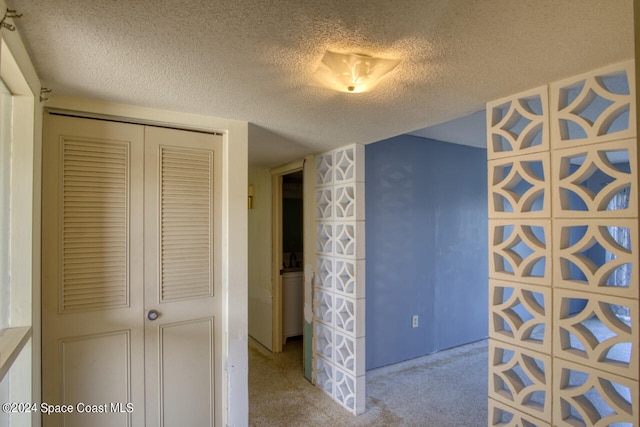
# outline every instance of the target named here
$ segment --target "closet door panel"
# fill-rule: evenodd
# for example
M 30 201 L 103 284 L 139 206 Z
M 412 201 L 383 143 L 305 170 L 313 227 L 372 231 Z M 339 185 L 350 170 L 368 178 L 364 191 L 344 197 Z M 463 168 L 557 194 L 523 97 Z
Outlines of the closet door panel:
M 43 348 L 43 402 L 53 405 L 73 405 L 73 413 L 43 416 L 44 426 L 125 425 L 142 425 L 144 421 L 144 374 L 142 264 L 142 214 L 143 178 L 141 166 L 143 161 L 143 128 L 135 125 L 51 115 L 46 115 L 43 150 L 43 267 L 42 290 Z M 102 412 L 91 416 L 82 412 L 84 405 L 100 405 Z M 115 409 L 128 404 L 139 411 L 121 412 Z
M 221 411 L 219 407 L 222 372 L 220 348 L 214 344 L 221 338 L 218 319 L 220 315 L 221 241 L 221 136 L 152 127 L 145 129 L 145 297 L 147 316 L 145 325 L 147 412 L 147 425 L 171 426 L 180 424 L 185 425 L 212 426 L 220 424 Z

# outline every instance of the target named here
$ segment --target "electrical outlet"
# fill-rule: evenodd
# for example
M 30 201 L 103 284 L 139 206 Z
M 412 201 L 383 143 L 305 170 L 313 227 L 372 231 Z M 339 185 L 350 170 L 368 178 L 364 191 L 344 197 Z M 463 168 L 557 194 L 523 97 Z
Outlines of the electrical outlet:
M 418 315 L 413 315 L 412 318 L 412 328 L 417 328 L 418 326 Z

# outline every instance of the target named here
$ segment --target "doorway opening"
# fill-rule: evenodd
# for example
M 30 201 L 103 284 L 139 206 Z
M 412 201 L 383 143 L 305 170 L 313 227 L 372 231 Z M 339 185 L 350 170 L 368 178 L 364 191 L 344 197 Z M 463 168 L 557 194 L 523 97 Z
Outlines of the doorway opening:
M 300 342 L 305 335 L 304 318 L 303 313 L 304 309 L 305 285 L 303 268 L 304 264 L 304 223 L 303 216 L 304 194 L 303 161 L 289 164 L 272 170 L 272 263 L 272 353 L 279 353 L 283 351 L 284 344 L 295 337 L 300 337 Z
M 282 258 L 280 273 L 282 280 L 282 335 L 283 352 L 286 348 L 287 340 L 295 338 L 300 339 L 303 334 L 303 306 L 304 302 L 303 257 L 303 175 L 302 171 L 299 171 L 282 176 L 282 196 L 281 200 L 282 206 L 281 226 Z

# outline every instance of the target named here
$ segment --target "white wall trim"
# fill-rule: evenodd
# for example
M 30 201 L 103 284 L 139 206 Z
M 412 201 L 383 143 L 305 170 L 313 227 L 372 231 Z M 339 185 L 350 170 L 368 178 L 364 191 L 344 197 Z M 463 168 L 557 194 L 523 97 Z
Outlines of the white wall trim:
M 9 371 L 10 397 L 13 401 L 25 401 L 38 402 L 40 398 L 40 267 L 41 165 L 42 108 L 37 100 L 40 90 L 40 82 L 18 31 L 12 31 L 2 28 L 0 32 L 2 41 L 0 48 L 0 75 L 13 95 L 13 111 L 11 211 L 11 294 L 10 325 L 31 329 L 31 341 L 25 341 L 13 369 Z M 40 426 L 40 414 L 29 416 L 21 414 L 11 414 L 9 422 L 16 426 Z M 6 0 L 0 0 L 0 10 L 7 10 Z
M 280 274 L 280 269 L 283 261 L 282 256 L 282 218 L 283 214 L 282 209 L 282 176 L 303 170 L 304 163 L 304 159 L 300 159 L 272 169 L 270 170 L 272 177 L 272 187 L 271 191 L 272 197 L 272 299 L 272 352 L 277 353 L 282 352 L 283 348 L 282 325 L 282 277 Z

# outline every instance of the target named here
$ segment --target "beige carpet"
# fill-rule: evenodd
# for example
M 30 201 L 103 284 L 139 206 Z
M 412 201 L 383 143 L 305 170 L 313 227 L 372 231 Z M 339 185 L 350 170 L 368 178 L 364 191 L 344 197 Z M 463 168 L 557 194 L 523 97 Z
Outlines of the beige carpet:
M 487 426 L 487 341 L 481 341 L 398 364 L 373 370 L 367 372 L 367 413 L 356 417 L 331 400 L 327 395 L 304 378 L 302 367 L 302 340 L 293 340 L 287 343 L 283 353 L 274 355 L 250 338 L 249 349 L 249 425 L 253 427 L 279 426 L 284 427 L 393 426 L 440 427 Z

